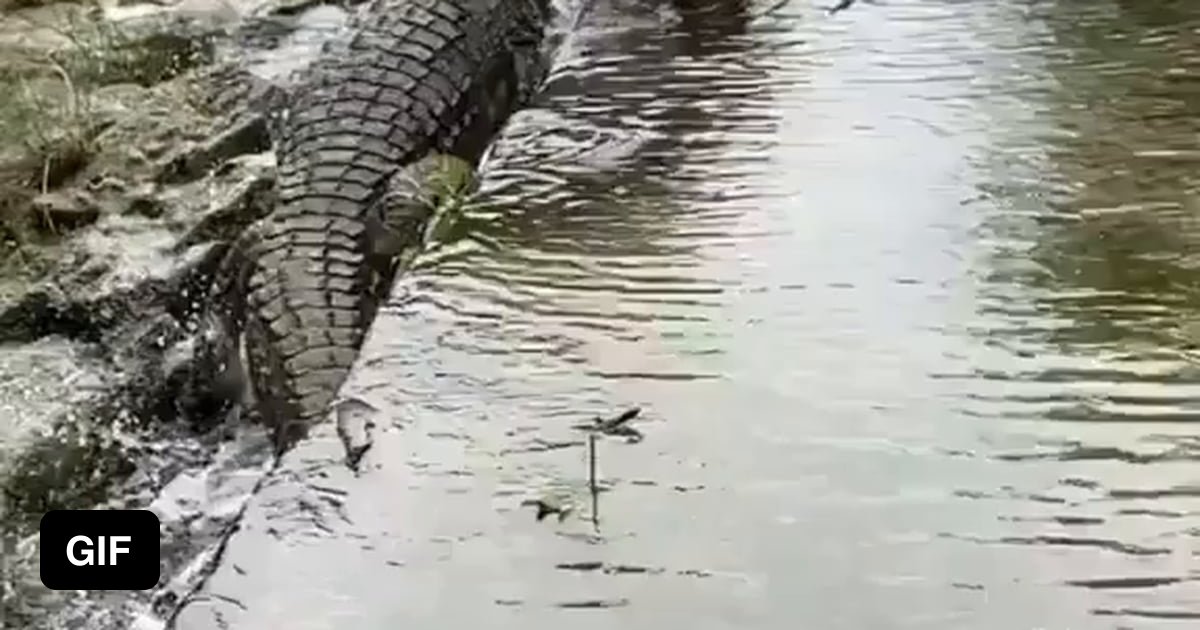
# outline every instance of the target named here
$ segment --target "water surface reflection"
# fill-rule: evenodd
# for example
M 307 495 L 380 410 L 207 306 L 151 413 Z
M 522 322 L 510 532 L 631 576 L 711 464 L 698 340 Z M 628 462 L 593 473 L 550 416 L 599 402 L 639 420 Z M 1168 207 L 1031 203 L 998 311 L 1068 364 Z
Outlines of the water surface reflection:
M 218 614 L 237 627 L 264 627 L 283 619 L 548 628 L 566 622 L 597 627 L 1031 628 L 1182 627 L 1200 616 L 1200 480 L 1196 472 L 1198 302 L 1194 90 L 1200 7 L 1166 2 L 1160 12 L 1118 2 L 948 3 L 926 0 L 858 5 L 831 18 L 809 3 L 637 2 L 597 2 L 573 35 L 540 109 L 522 115 L 493 156 L 490 182 L 503 210 L 487 216 L 501 251 L 466 250 L 398 283 L 348 390 L 380 407 L 386 420 L 367 473 L 355 478 L 341 467 L 332 429 L 296 450 L 278 482 L 257 501 L 203 598 L 181 615 L 181 627 Z M 579 494 L 585 469 L 574 423 L 628 404 L 645 404 L 644 443 L 602 442 L 600 531 L 585 518 L 537 521 L 519 503 L 543 492 Z

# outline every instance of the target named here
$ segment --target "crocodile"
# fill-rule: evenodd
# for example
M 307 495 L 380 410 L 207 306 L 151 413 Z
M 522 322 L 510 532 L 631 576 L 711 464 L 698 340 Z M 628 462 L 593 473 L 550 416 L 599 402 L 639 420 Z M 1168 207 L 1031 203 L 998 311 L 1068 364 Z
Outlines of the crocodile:
M 515 110 L 527 104 L 546 73 L 545 35 L 551 9 L 548 0 L 371 0 L 350 18 L 346 37 L 329 42 L 288 96 L 275 144 L 277 166 L 275 207 L 230 243 L 210 291 L 202 321 L 192 392 L 224 409 L 246 410 L 273 431 L 277 455 L 291 447 L 325 414 L 352 367 L 380 303 L 387 298 L 403 256 L 422 236 L 431 203 L 412 203 L 413 172 L 427 171 L 432 156 L 448 155 L 476 165 L 493 136 Z

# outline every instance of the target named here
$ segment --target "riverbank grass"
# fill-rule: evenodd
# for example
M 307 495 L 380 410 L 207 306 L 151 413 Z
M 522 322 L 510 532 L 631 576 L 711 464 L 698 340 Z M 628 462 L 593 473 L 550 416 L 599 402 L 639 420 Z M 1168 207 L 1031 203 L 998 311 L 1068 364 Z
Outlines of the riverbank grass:
M 164 31 L 136 34 L 78 7 L 62 7 L 51 16 L 29 21 L 28 32 L 39 34 L 0 45 L 0 235 L 6 251 L 37 238 L 39 231 L 55 236 L 60 232 L 49 218 L 36 216 L 31 207 L 33 198 L 65 184 L 86 167 L 97 150 L 96 139 L 107 123 L 98 90 L 108 85 L 133 84 L 148 87 L 173 78 L 185 70 L 208 60 L 211 51 L 205 42 Z

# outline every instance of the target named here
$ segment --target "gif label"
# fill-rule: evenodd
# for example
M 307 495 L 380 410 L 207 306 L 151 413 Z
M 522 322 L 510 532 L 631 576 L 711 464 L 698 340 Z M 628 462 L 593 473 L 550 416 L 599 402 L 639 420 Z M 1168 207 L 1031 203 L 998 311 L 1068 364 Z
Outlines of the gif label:
M 146 590 L 154 587 L 160 578 L 160 523 L 156 514 L 147 510 L 57 510 L 44 514 L 40 526 L 40 574 L 42 583 L 51 590 Z

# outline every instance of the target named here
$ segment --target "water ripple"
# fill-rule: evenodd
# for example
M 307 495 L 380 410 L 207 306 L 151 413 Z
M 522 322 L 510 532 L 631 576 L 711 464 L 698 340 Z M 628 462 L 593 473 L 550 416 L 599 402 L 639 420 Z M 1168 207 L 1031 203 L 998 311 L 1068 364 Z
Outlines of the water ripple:
M 368 474 L 345 482 L 353 527 L 333 517 L 330 502 L 310 501 L 339 537 L 280 515 L 278 524 L 320 536 L 320 545 L 244 535 L 241 546 L 271 558 L 263 575 L 219 577 L 212 589 L 255 583 L 272 609 L 331 614 L 306 602 L 312 592 L 351 599 L 380 620 L 428 626 L 427 610 L 444 626 L 494 625 L 498 613 L 538 629 L 603 608 L 636 626 L 960 628 L 1092 627 L 1099 616 L 1137 627 L 1174 627 L 1194 619 L 1200 510 L 1195 422 L 1200 416 L 1200 240 L 1194 84 L 1200 9 L 1183 2 L 862 2 L 831 17 L 814 3 L 737 0 L 606 1 L 589 3 L 536 107 L 515 118 L 484 164 L 484 205 L 470 211 L 499 248 L 456 251 L 399 280 L 347 389 L 370 399 L 388 418 Z M 640 444 L 604 439 L 598 445 L 599 490 L 588 497 L 586 441 L 572 425 L 632 405 L 644 406 Z M 363 580 L 362 544 L 404 563 Z M 537 500 L 571 504 L 568 517 L 537 519 L 526 507 Z M 337 441 L 325 435 L 299 456 L 332 461 Z

